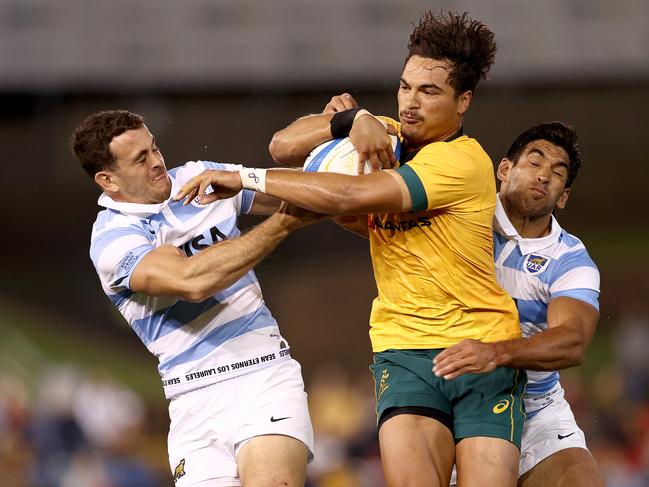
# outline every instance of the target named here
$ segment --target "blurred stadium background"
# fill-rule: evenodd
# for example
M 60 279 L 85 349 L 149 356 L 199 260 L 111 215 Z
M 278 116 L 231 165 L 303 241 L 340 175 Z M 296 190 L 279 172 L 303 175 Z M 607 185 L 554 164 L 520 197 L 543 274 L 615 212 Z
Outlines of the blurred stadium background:
M 166 460 L 167 410 L 153 359 L 104 296 L 87 254 L 90 231 L 96 212 L 97 190 L 70 155 L 67 144 L 72 131 L 87 114 L 100 109 L 125 108 L 144 114 L 171 168 L 193 158 L 271 166 L 267 148 L 272 133 L 300 115 L 321 110 L 332 95 L 347 90 L 374 113 L 396 114 L 395 93 L 411 25 L 425 9 L 467 11 L 493 28 L 500 48 L 490 81 L 480 87 L 464 126 L 498 162 L 514 136 L 532 124 L 559 118 L 577 126 L 586 160 L 567 210 L 559 217 L 564 227 L 584 240 L 602 273 L 601 320 L 584 366 L 561 373 L 563 385 L 610 487 L 649 486 L 649 206 L 647 202 L 649 81 L 649 3 L 645 0 L 455 0 L 330 0 L 326 2 L 239 0 L 122 0 L 85 2 L 81 0 L 0 0 L 0 198 L 2 272 L 0 280 L 0 483 L 5 487 L 153 487 L 173 485 Z M 374 426 L 367 317 L 375 291 L 366 243 L 326 222 L 295 234 L 257 268 L 266 299 L 304 369 L 316 433 L 317 459 L 308 472 L 311 487 L 381 487 L 382 483 Z

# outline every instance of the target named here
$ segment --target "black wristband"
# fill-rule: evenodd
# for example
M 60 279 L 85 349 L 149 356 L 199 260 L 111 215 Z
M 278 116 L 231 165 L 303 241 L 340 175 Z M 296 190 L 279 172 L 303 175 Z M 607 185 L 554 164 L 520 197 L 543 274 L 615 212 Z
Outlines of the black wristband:
M 336 139 L 339 138 L 343 138 L 348 136 L 353 124 L 356 114 L 361 110 L 360 106 L 335 113 L 330 121 L 330 129 L 332 137 Z

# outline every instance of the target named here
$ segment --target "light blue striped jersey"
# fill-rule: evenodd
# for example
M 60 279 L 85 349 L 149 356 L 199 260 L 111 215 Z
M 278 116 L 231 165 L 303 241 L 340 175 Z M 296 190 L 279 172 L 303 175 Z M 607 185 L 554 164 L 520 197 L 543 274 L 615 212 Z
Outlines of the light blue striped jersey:
M 598 270 L 581 241 L 561 228 L 553 215 L 550 234 L 540 238 L 521 238 L 507 216 L 499 197 L 497 203 L 494 219 L 494 255 L 498 282 L 514 299 L 517 305 L 523 337 L 528 337 L 547 329 L 547 311 L 549 302 L 554 298 L 563 296 L 581 300 L 598 309 L 598 303 L 600 279 Z M 548 404 L 548 393 L 554 388 L 559 386 L 559 373 L 555 371 L 550 372 L 528 371 L 528 383 L 524 397 L 528 418 L 534 415 Z
M 130 280 L 134 269 L 149 252 L 162 245 L 171 244 L 190 256 L 213 244 L 238 237 L 237 217 L 251 210 L 255 192 L 244 190 L 235 197 L 200 206 L 195 200 L 186 206 L 170 199 L 158 204 L 140 204 L 117 202 L 104 193 L 100 196 L 98 204 L 107 208 L 99 213 L 92 231 L 90 255 L 105 292 L 146 346 L 159 360 L 158 368 L 167 398 L 268 366 L 289 358 L 289 348 L 279 333 L 277 323 L 265 305 L 256 276 L 252 269 L 228 288 L 199 303 L 193 303 L 170 297 L 155 297 L 131 291 Z M 201 161 L 193 161 L 169 171 L 172 184 L 171 196 L 175 194 L 183 184 L 206 169 L 239 170 L 242 166 Z

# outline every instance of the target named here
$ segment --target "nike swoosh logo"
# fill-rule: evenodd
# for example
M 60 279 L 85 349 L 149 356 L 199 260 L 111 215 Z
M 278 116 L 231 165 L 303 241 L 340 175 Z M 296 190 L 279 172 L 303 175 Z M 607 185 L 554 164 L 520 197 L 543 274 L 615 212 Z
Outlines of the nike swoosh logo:
M 571 436 L 575 434 L 575 432 L 573 432 L 567 435 L 563 436 L 560 434 L 557 435 L 558 439 L 561 440 Z
M 275 418 L 272 416 L 271 415 L 270 421 L 272 422 L 276 422 L 280 421 L 291 418 L 289 417 Z

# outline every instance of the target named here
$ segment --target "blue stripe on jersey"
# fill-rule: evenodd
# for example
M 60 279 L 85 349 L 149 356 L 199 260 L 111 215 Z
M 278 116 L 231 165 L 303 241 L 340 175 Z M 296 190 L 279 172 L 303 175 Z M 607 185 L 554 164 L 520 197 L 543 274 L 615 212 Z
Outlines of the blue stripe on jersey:
M 562 228 L 561 234 L 559 240 L 561 242 L 569 247 L 573 247 L 580 244 L 581 242 L 579 239 L 568 233 L 563 229 Z
M 547 304 L 538 300 L 533 300 L 517 299 L 516 302 L 519 313 L 520 320 L 521 322 L 538 323 L 545 323 L 547 318 Z
M 544 394 L 548 392 L 554 388 L 559 379 L 559 373 L 555 370 L 551 375 L 541 381 L 532 383 L 528 382 L 525 391 L 525 396 L 534 396 Z
M 508 256 L 507 256 L 502 265 L 505 267 L 516 269 L 522 272 L 523 268 L 522 254 L 519 246 L 517 245 Z
M 253 270 L 250 270 L 236 282 L 225 290 L 214 295 L 214 298 L 221 302 L 230 296 L 238 292 L 242 289 L 254 283 L 258 282 Z
M 506 244 L 508 241 L 506 237 L 501 235 L 497 232 L 493 231 L 494 243 L 494 260 L 497 261 Z
M 133 293 L 130 289 L 126 289 L 116 294 L 107 294 L 108 297 L 111 301 L 118 309 Z
M 573 289 L 562 291 L 552 293 L 551 298 L 552 299 L 559 297 L 568 297 L 576 299 L 583 301 L 599 310 L 599 304 L 598 300 L 599 296 L 599 293 L 591 289 L 583 289 Z
M 539 279 L 546 284 L 549 284 L 568 272 L 577 268 L 586 267 L 597 269 L 596 266 L 585 249 L 581 249 L 574 251 L 565 253 L 550 263 L 547 270 L 539 276 Z
M 197 318 L 209 309 L 219 304 L 217 300 L 212 297 L 198 303 L 194 303 L 185 301 L 177 301 L 174 305 L 160 310 L 147 317 L 134 321 L 131 325 L 139 337 L 147 346 L 153 341 L 183 326 Z
M 132 326 L 144 344 L 148 346 L 152 342 L 184 326 L 198 317 L 230 296 L 253 283 L 257 282 L 253 272 L 249 272 L 237 281 L 237 282 L 220 293 L 199 303 L 193 303 L 182 301 L 178 301 L 174 305 L 162 309 L 145 318 L 133 321 Z
M 252 331 L 266 327 L 277 326 L 276 322 L 265 305 L 263 305 L 255 311 L 216 328 L 181 353 L 164 361 L 160 361 L 159 368 L 160 373 L 165 373 L 170 369 L 181 364 L 197 360 L 213 352 L 222 344 L 231 339 Z
M 116 240 L 122 237 L 130 237 L 138 234 L 150 241 L 151 240 L 143 228 L 133 225 L 122 227 L 120 227 L 108 230 L 98 235 L 91 241 L 90 252 L 91 259 L 97 266 L 98 259 L 108 245 L 112 244 Z
M 255 196 L 256 192 L 251 190 L 244 189 L 242 192 L 242 197 L 240 214 L 247 214 L 251 211 Z

